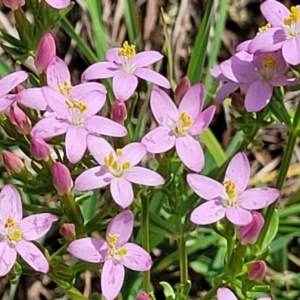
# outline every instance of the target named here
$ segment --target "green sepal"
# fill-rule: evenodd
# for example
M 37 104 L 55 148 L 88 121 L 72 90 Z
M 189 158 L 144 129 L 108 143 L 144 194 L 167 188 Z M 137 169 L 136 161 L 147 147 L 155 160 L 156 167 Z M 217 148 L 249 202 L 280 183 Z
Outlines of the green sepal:
M 176 299 L 176 295 L 175 292 L 172 287 L 168 282 L 162 281 L 158 283 L 163 287 L 164 294 L 166 298 L 166 300 L 174 300 Z

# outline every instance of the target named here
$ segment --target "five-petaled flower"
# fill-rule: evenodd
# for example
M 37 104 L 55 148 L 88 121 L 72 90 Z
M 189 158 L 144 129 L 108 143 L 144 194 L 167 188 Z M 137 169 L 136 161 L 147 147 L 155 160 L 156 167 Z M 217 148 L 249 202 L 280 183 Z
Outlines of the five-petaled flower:
M 209 126 L 215 112 L 215 106 L 212 106 L 202 112 L 204 101 L 204 88 L 202 84 L 195 84 L 188 90 L 182 99 L 178 108 L 167 94 L 163 91 L 157 88 L 152 91 L 150 101 L 151 109 L 154 116 L 160 126 L 151 131 L 143 137 L 142 142 L 147 148 L 148 152 L 153 153 L 163 153 L 169 150 L 175 146 L 179 157 L 188 168 L 196 172 L 200 172 L 204 165 L 204 153 L 198 140 L 194 138 Z
M 162 176 L 155 172 L 146 168 L 136 166 L 146 154 L 146 147 L 139 143 L 132 143 L 128 144 L 122 149 L 117 149 L 116 152 L 107 141 L 101 138 L 92 135 L 88 137 L 88 149 L 100 165 L 84 171 L 75 181 L 75 189 L 82 191 L 86 191 L 104 187 L 110 184 L 110 189 L 112 197 L 117 204 L 124 208 L 128 207 L 132 202 L 134 198 L 132 183 L 148 186 L 158 186 L 164 184 L 164 180 Z
M 138 77 L 158 85 L 165 88 L 170 88 L 170 84 L 168 80 L 158 73 L 145 67 L 150 65 L 162 59 L 163 57 L 158 51 L 144 51 L 136 54 L 134 45 L 129 45 L 128 42 L 124 42 L 122 48 L 115 48 L 109 49 L 106 53 L 107 62 L 99 62 L 92 65 L 83 73 L 82 78 L 84 80 L 88 80 L 109 78 L 113 77 L 113 90 L 117 99 L 125 101 L 129 99 L 137 88 L 138 82 L 137 76 Z
M 49 263 L 42 253 L 31 241 L 39 239 L 49 231 L 53 222 L 57 221 L 58 218 L 54 215 L 49 213 L 44 213 L 36 214 L 23 218 L 22 205 L 21 199 L 19 194 L 15 187 L 11 185 L 5 185 L 1 191 L 0 196 L 0 251 L 1 255 L 0 260 L 0 277 L 5 276 L 12 268 L 16 260 L 18 254 L 35 270 L 43 273 L 47 273 L 49 268 Z
M 137 245 L 128 241 L 132 233 L 133 227 L 134 217 L 131 211 L 127 210 L 120 213 L 111 220 L 106 232 L 106 241 L 101 239 L 87 237 L 74 241 L 69 245 L 68 250 L 72 255 L 82 260 L 94 263 L 104 263 L 101 275 L 101 286 L 104 297 L 108 300 L 112 300 L 116 298 L 120 291 L 124 282 L 125 270 L 124 266 L 135 271 L 146 271 L 150 269 L 152 265 L 152 260 L 149 254 L 144 249 Z
M 250 165 L 245 153 L 240 152 L 234 156 L 230 162 L 226 171 L 224 180 L 222 184 L 208 177 L 196 174 L 187 174 L 187 182 L 195 193 L 205 200 L 209 200 L 193 210 L 191 217 L 191 221 L 196 224 L 203 225 L 214 223 L 226 216 L 229 221 L 236 225 L 243 226 L 249 224 L 252 220 L 252 214 L 247 210 L 255 210 L 263 208 L 274 202 L 280 196 L 280 191 L 274 188 L 269 188 L 265 187 L 261 188 L 254 188 L 246 190 L 250 175 Z

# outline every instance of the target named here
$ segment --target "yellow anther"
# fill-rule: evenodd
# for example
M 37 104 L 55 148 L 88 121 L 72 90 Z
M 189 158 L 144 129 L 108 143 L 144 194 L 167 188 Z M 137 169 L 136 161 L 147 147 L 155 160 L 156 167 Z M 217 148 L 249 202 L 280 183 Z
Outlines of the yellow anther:
M 115 248 L 118 237 L 119 239 L 119 234 L 108 234 L 108 241 L 109 247 L 110 249 Z
M 116 149 L 117 156 L 122 157 L 123 155 L 123 150 L 121 149 Z
M 126 248 L 122 248 L 118 249 L 118 254 L 121 256 L 123 256 L 127 254 L 128 252 Z
M 125 170 L 130 168 L 131 166 L 130 162 L 124 162 L 122 166 L 122 169 Z
M 258 29 L 259 33 L 260 33 L 270 28 L 271 28 L 271 24 L 269 23 L 268 23 L 267 24 L 263 26 Z
M 86 111 L 88 109 L 88 105 L 85 103 L 80 101 L 74 100 L 73 103 L 74 108 L 76 108 L 82 113 Z
M 109 167 L 112 166 L 112 165 L 114 161 L 114 159 L 113 152 L 110 152 L 109 156 L 104 159 L 105 165 Z
M 223 182 L 223 184 L 226 190 L 227 196 L 228 194 L 229 199 L 235 199 L 237 197 L 236 188 L 236 184 L 231 180 L 227 180 Z
M 192 126 L 193 122 L 192 117 L 188 114 L 186 112 L 182 112 L 180 115 L 179 121 L 180 120 L 181 122 L 183 127 L 188 127 Z
M 291 26 L 293 22 L 294 23 L 297 23 L 299 21 L 300 17 L 300 12 L 298 6 L 292 6 L 290 9 L 290 13 L 291 11 L 289 18 L 284 18 L 283 23 L 288 26 Z
M 70 95 L 71 93 L 72 87 L 66 79 L 61 86 L 60 84 L 58 87 L 58 90 L 61 94 L 66 95 Z
M 136 54 L 135 49 L 135 45 L 129 45 L 127 41 L 126 40 L 123 44 L 123 47 L 118 50 L 118 55 L 121 56 L 126 56 L 130 58 L 131 58 Z
M 69 100 L 67 99 L 66 98 L 65 102 L 68 109 L 70 109 L 74 107 L 73 103 Z
M 111 166 L 114 171 L 117 171 L 119 169 L 119 165 L 117 161 L 114 161 Z
M 265 55 L 264 55 L 262 59 L 263 65 L 266 69 L 267 67 L 270 68 L 275 68 L 276 64 L 276 60 L 275 60 L 273 55 L 271 54 L 267 54 Z
M 22 233 L 21 230 L 17 229 L 15 230 L 14 230 L 11 236 L 12 240 L 15 241 L 20 241 L 22 237 Z
M 5 224 L 5 228 L 12 227 L 18 225 L 18 223 L 13 220 L 13 219 L 9 217 L 6 221 Z

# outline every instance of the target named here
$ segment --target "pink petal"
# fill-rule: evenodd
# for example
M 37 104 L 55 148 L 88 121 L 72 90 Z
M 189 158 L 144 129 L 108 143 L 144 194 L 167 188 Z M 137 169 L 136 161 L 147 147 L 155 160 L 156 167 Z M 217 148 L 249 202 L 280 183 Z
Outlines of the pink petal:
M 116 245 L 121 247 L 122 246 L 130 239 L 132 233 L 134 222 L 134 217 L 133 213 L 129 210 L 125 210 L 127 211 L 123 211 L 115 216 L 110 222 L 107 228 L 106 233 L 106 240 L 108 240 L 108 235 L 115 235 L 115 234 L 119 235 L 117 241 L 116 240 Z
M 234 224 L 240 226 L 244 226 L 249 224 L 252 220 L 252 214 L 248 211 L 240 207 L 235 207 L 233 208 L 227 208 L 226 212 L 226 216 L 229 221 Z
M 211 200 L 213 201 L 209 201 L 202 204 L 192 211 L 191 216 L 190 218 L 193 223 L 200 225 L 205 225 L 214 223 L 221 219 L 225 216 L 226 208 L 217 200 Z
M 85 71 L 82 75 L 82 80 L 84 81 L 98 79 L 110 78 L 114 76 L 118 70 L 118 69 L 114 63 L 108 62 L 99 62 L 93 64 L 85 70 Z
M 134 143 L 127 144 L 122 150 L 123 154 L 122 159 L 123 162 L 127 162 L 126 161 L 130 162 L 131 167 L 134 166 L 140 162 L 145 155 L 146 155 L 147 151 L 146 147 L 141 143 L 137 142 L 132 142 Z
M 265 1 L 260 5 L 260 9 L 267 21 L 269 23 L 274 27 L 284 27 L 284 23 L 283 22 L 284 18 L 288 18 L 290 14 L 290 12 L 286 6 L 279 2 L 274 0 L 267 0 L 269 1 Z
M 163 55 L 156 51 L 142 51 L 144 52 L 137 53 L 132 59 L 132 64 L 134 68 L 140 68 L 148 66 L 162 59 L 163 57 Z
M 103 295 L 107 300 L 114 300 L 118 295 L 121 290 L 124 280 L 125 273 L 124 266 L 120 263 L 111 259 L 107 259 L 104 264 L 101 275 L 101 287 Z
M 179 114 L 178 110 L 176 106 L 169 96 L 162 90 L 158 88 L 154 88 L 151 93 L 150 102 L 151 110 L 157 122 L 161 125 L 167 126 L 169 127 L 174 124 L 179 118 Z
M 203 169 L 205 161 L 204 154 L 200 144 L 199 141 L 198 141 L 188 134 L 184 135 L 186 136 L 178 137 L 176 139 L 176 143 L 175 145 L 177 153 L 179 157 L 185 166 L 192 170 L 196 172 L 200 172 Z
M 218 105 L 220 103 L 230 96 L 230 94 L 237 90 L 239 86 L 239 84 L 234 82 L 228 81 L 222 85 L 219 89 L 215 97 L 215 101 Z
M 84 261 L 86 261 L 92 263 L 103 263 L 107 255 L 108 249 L 107 243 L 103 240 L 96 238 L 91 238 L 87 237 L 85 238 L 77 239 L 69 244 L 68 249 L 69 253 L 70 253 L 75 257 Z
M 134 197 L 132 186 L 130 182 L 123 178 L 113 178 L 111 181 L 110 189 L 113 200 L 120 206 L 124 209 L 133 203 Z
M 295 54 L 300 52 L 300 39 L 299 35 L 298 37 L 287 39 L 283 44 L 282 49 L 282 53 L 284 58 L 286 62 L 292 65 L 298 65 L 300 62 L 300 56 Z
M 70 73 L 68 67 L 64 61 L 58 57 L 56 55 L 50 63 L 47 68 L 47 83 L 49 87 L 57 91 L 59 86 L 64 84 L 66 82 L 70 85 L 71 80 L 70 77 Z
M 248 51 L 249 44 L 252 42 L 252 39 L 248 39 L 250 40 L 247 40 L 238 44 L 235 50 L 237 52 L 244 51 Z
M 239 197 L 240 206 L 245 209 L 260 209 L 265 207 L 269 205 L 275 201 L 280 195 L 280 191 L 276 189 L 272 188 L 267 188 L 263 187 L 265 188 L 255 188 L 249 189 L 242 193 Z
M 289 78 L 282 76 L 283 77 L 276 78 L 271 81 L 272 86 L 280 87 L 281 86 L 286 86 L 295 85 L 299 83 L 300 79 L 300 78 Z
M 107 61 L 112 62 L 119 64 L 123 63 L 122 62 L 122 61 L 119 55 L 118 54 L 118 50 L 119 52 L 120 48 L 115 47 L 110 49 L 106 51 L 106 57 Z
M 203 106 L 205 97 L 205 93 L 203 84 L 199 83 L 194 85 L 188 90 L 184 96 L 181 101 L 178 109 L 179 113 L 186 112 L 191 116 L 194 121 L 195 121 L 198 116 L 199 112 L 202 111 Z
M 240 194 L 247 188 L 248 182 L 250 178 L 250 166 L 249 161 L 245 153 L 241 152 L 239 152 L 233 157 L 228 165 L 225 175 L 224 181 L 228 180 L 232 180 L 236 185 L 237 192 L 238 196 Z
M 247 91 L 245 99 L 245 107 L 248 112 L 255 112 L 259 111 L 265 107 L 269 102 L 271 98 L 272 94 L 273 88 L 270 83 L 261 80 L 257 80 L 253 82 L 252 82 Z
M 63 120 L 59 120 L 56 116 L 52 116 L 50 117 L 46 117 L 42 119 L 33 127 L 32 132 L 33 135 L 36 134 L 43 139 L 50 139 L 54 137 L 65 133 L 69 127 L 71 125 L 69 124 Z
M 18 85 L 24 81 L 28 78 L 28 73 L 24 71 L 17 71 L 19 72 L 14 72 L 6 76 L 0 80 L 0 98 L 1 98 L 5 95 L 11 91 Z
M 40 214 L 36 214 L 23 218 L 20 224 L 20 228 L 22 232 L 22 238 L 28 241 L 36 240 L 40 238 L 46 234 L 51 228 L 52 224 L 58 220 L 57 216 L 54 215 L 49 213 L 38 213 Z
M 217 291 L 217 300 L 238 300 L 237 298 L 231 290 L 227 288 L 219 288 Z
M 127 100 L 132 96 L 136 89 L 138 84 L 138 80 L 136 76 L 132 74 L 126 73 L 122 71 L 119 71 L 114 75 L 113 80 L 113 90 L 115 95 L 117 99 L 125 101 Z
M 93 91 L 97 91 L 105 94 L 107 93 L 107 89 L 106 88 L 103 84 L 95 82 L 85 82 L 81 84 L 79 84 L 77 85 L 72 87 L 72 95 L 77 99 L 81 99 L 90 92 Z
M 34 270 L 43 273 L 47 273 L 49 269 L 49 264 L 47 260 L 43 254 L 32 242 L 28 242 L 24 240 L 20 240 L 16 245 L 16 249 L 17 253 L 21 256 L 23 260 L 29 264 Z
M 14 186 L 10 184 L 5 184 L 0 193 L 0 221 L 4 224 L 5 224 L 8 218 L 12 218 L 14 221 L 19 222 L 21 221 L 23 214 L 22 207 L 22 203 L 20 195 L 18 191 Z
M 187 177 L 187 181 L 192 190 L 199 196 L 204 199 L 207 200 L 211 200 L 222 196 L 225 195 L 225 189 L 223 185 L 217 181 L 205 176 L 196 174 L 188 174 Z
M 17 101 L 21 104 L 27 107 L 38 110 L 46 110 L 47 106 L 46 100 L 45 99 L 41 88 L 28 88 L 30 89 L 25 89 L 18 93 L 17 96 Z
M 50 6 L 56 9 L 61 9 L 65 8 L 70 4 L 71 0 L 45 0 Z
M 0 112 L 3 112 L 4 111 L 9 107 L 18 99 L 18 95 L 14 94 L 15 95 L 7 95 L 0 98 Z
M 176 138 L 171 132 L 169 127 L 161 126 L 154 129 L 147 134 L 142 138 L 142 144 L 146 146 L 148 152 L 153 153 L 163 153 L 169 150 L 173 147 L 174 147 Z
M 216 106 L 214 105 L 211 106 L 199 114 L 195 122 L 189 130 L 189 134 L 193 136 L 196 135 L 200 134 L 202 132 L 206 129 L 207 129 L 211 122 L 214 116 L 216 110 Z
M 137 271 L 146 271 L 150 270 L 152 265 L 152 261 L 151 257 L 147 251 L 146 251 L 141 247 L 133 243 L 126 243 L 123 247 L 127 250 L 127 254 L 121 257 L 121 263 L 126 267 L 132 270 Z
M 57 91 L 52 89 L 48 87 L 42 87 L 42 92 L 44 96 L 44 98 L 49 107 L 55 112 L 56 112 L 59 117 L 68 118 L 69 116 L 69 111 L 66 104 L 66 97 Z
M 106 166 L 102 167 L 97 166 L 87 170 L 82 173 L 76 178 L 75 183 L 75 189 L 81 191 L 96 190 L 94 189 L 102 188 L 110 184 L 111 181 L 113 177 L 109 171 L 108 170 Z
M 139 68 L 134 71 L 134 75 L 135 75 L 140 78 L 155 84 L 162 87 L 169 89 L 171 87 L 170 84 L 170 83 L 165 77 L 158 73 L 152 70 L 144 68 Z
M 85 128 L 91 133 L 101 134 L 116 137 L 122 137 L 127 135 L 127 130 L 124 126 L 113 121 L 105 117 L 100 116 L 96 115 L 98 116 L 92 116 L 85 120 Z
M 159 186 L 164 184 L 165 182 L 164 178 L 159 174 L 158 173 L 143 167 L 136 166 L 127 170 L 125 174 L 125 179 L 131 182 L 147 186 Z
M 88 132 L 85 128 L 77 126 L 70 126 L 67 131 L 66 134 L 65 145 L 66 151 L 66 155 L 69 161 L 74 164 L 78 162 L 83 156 L 86 150 L 87 146 L 87 138 Z
M 8 243 L 5 241 L 1 241 L 0 244 L 0 277 L 2 277 L 8 274 L 14 265 L 16 261 L 17 257 L 17 253 L 15 249 L 10 247 Z
M 91 153 L 96 160 L 100 165 L 105 165 L 105 158 L 107 158 L 111 152 L 114 153 L 116 153 L 115 152 L 111 145 L 104 139 L 100 137 L 92 135 L 89 135 L 87 139 L 88 148 Z

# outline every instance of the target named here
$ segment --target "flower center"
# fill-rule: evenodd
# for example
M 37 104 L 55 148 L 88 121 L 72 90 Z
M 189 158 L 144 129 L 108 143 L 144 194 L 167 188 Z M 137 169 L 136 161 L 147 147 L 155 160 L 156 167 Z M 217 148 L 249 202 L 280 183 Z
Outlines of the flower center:
M 126 255 L 127 253 L 127 249 L 123 247 L 117 247 L 116 245 L 118 237 L 119 239 L 119 234 L 108 234 L 108 247 L 109 245 L 108 254 L 109 258 L 116 259 L 114 260 L 119 260 L 121 257 Z
M 135 45 L 129 45 L 129 44 L 126 40 L 123 44 L 123 47 L 118 50 L 118 55 L 120 56 L 132 58 L 136 53 L 135 50 Z
M 185 135 L 188 131 L 189 129 L 193 124 L 193 120 L 191 116 L 187 113 L 186 112 L 182 112 L 178 120 L 174 129 L 174 133 L 179 136 Z
M 58 87 L 58 91 L 62 94 L 66 96 L 70 96 L 71 95 L 72 87 L 68 81 L 66 79 L 61 86 L 60 84 Z
M 224 203 L 226 207 L 236 207 L 238 203 L 237 199 L 236 184 L 231 180 L 225 180 L 223 183 L 224 186 L 226 191 L 226 196 L 225 203 Z
M 118 149 L 116 150 L 117 158 L 114 157 L 114 153 L 112 151 L 109 155 L 109 156 L 104 159 L 105 164 L 109 169 L 112 174 L 116 177 L 121 177 L 125 172 L 127 170 L 131 167 L 131 165 L 129 161 L 122 162 L 121 159 L 123 155 L 123 151 L 120 149 Z
M 271 24 L 269 23 L 267 23 L 267 24 L 263 26 L 258 29 L 258 33 L 257 34 L 261 33 L 261 32 L 265 31 L 270 28 L 271 28 Z
M 83 113 L 88 109 L 88 105 L 86 103 L 76 100 L 72 100 L 66 99 L 65 101 L 66 105 L 69 110 L 70 117 L 69 120 L 71 123 L 72 124 L 76 126 L 81 126 L 84 122 L 85 119 L 84 118 Z
M 5 238 L 7 242 L 14 245 L 19 241 L 22 239 L 22 233 L 20 229 L 19 228 L 19 224 L 11 218 L 9 217 L 5 223 L 4 228 L 5 226 Z
M 290 37 L 298 37 L 296 36 L 300 35 L 300 24 L 299 19 L 300 21 L 300 15 L 299 6 L 292 6 L 290 9 L 290 15 L 288 18 L 284 18 L 283 21 L 284 25 L 286 26 L 285 31 L 287 36 Z
M 123 72 L 127 73 L 131 73 L 130 74 L 134 72 L 134 67 L 132 64 L 132 59 L 135 55 L 136 54 L 135 49 L 135 45 L 129 45 L 127 41 L 126 40 L 123 44 L 123 47 L 118 50 L 118 54 L 122 62 L 120 68 Z
M 264 80 L 269 81 L 273 80 L 275 76 L 276 72 L 276 67 L 277 63 L 273 55 L 271 54 L 267 54 L 262 57 L 262 65 L 260 69 L 260 73 Z

